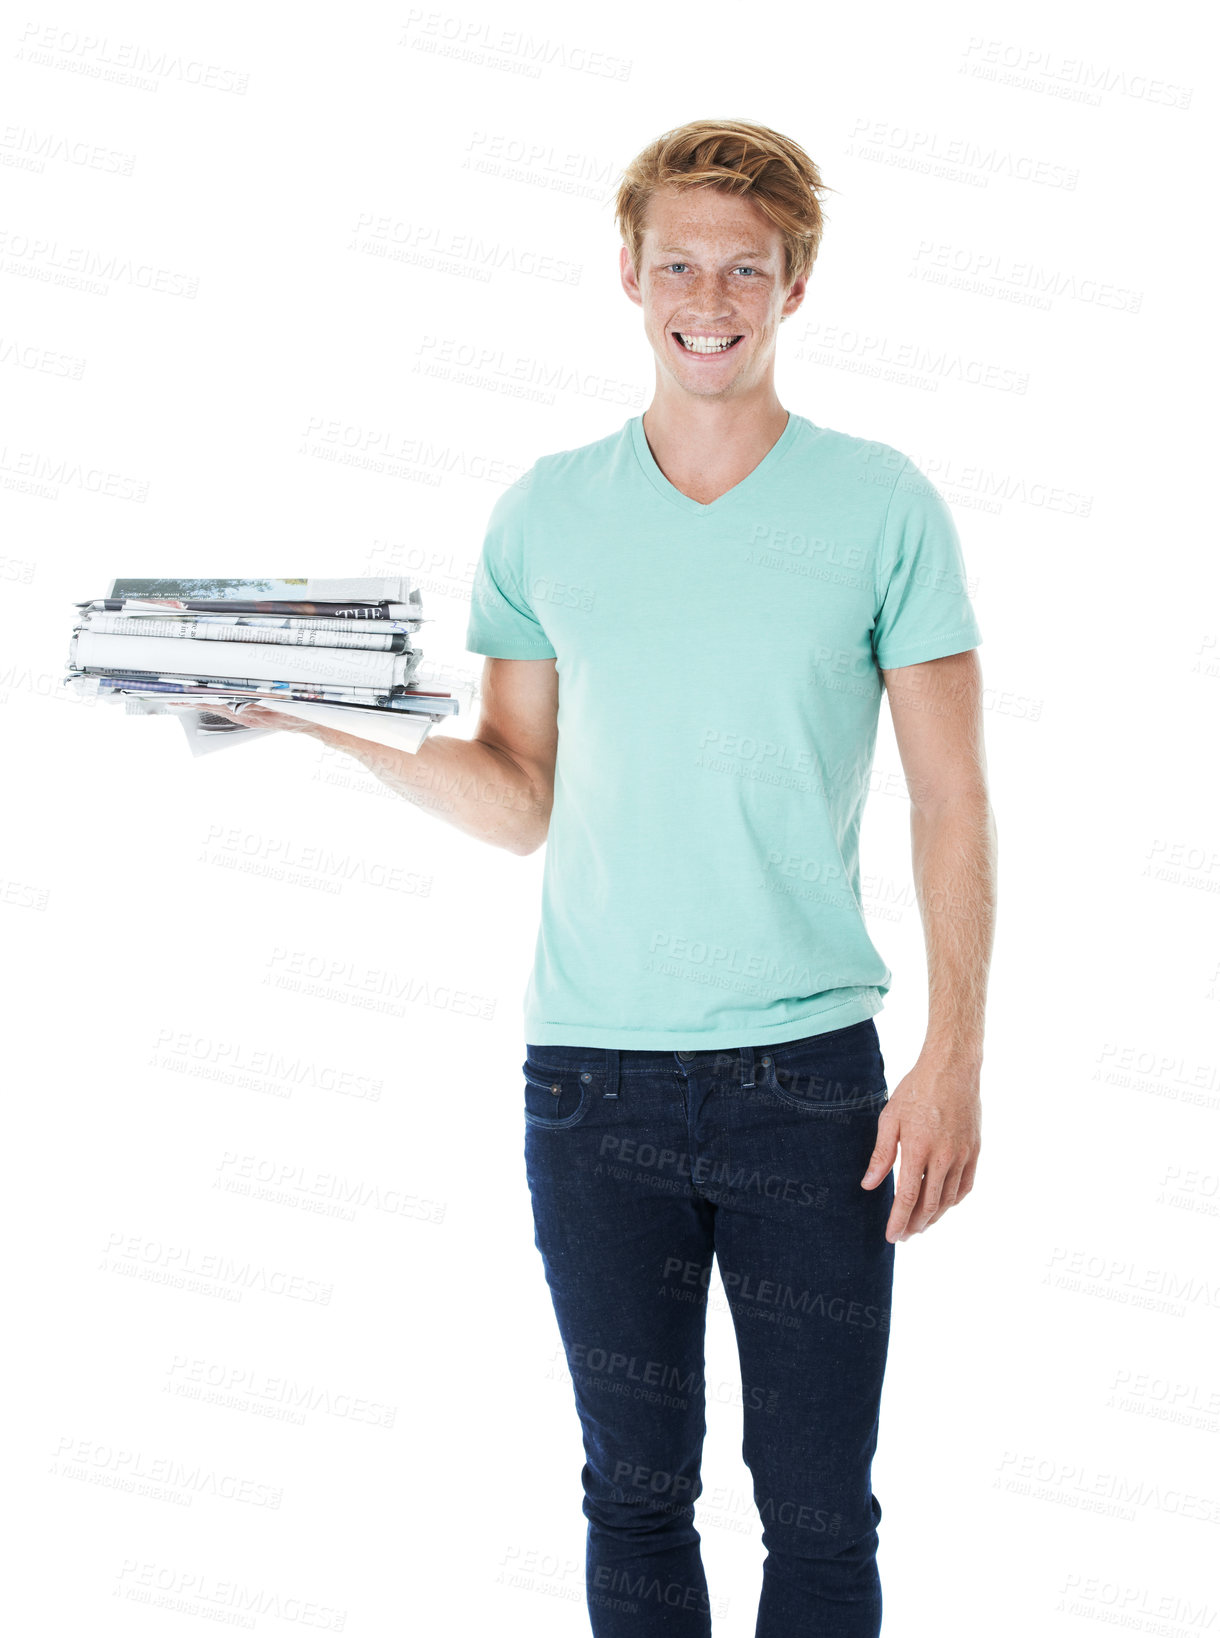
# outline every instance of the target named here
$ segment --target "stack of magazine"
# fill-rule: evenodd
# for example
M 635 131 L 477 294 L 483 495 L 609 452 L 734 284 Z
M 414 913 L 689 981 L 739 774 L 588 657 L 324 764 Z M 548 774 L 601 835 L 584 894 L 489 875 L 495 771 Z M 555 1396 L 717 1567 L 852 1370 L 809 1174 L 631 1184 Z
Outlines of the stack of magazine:
M 194 752 L 236 737 L 248 740 L 260 731 L 205 708 L 213 701 L 237 712 L 253 704 L 329 726 L 399 749 L 417 750 L 432 724 L 460 710 L 457 695 L 419 679 L 422 651 L 410 642 L 422 619 L 420 592 L 406 578 L 114 579 L 105 597 L 80 604 L 70 646 L 68 685 L 83 693 L 124 699 L 129 713 L 179 714 Z

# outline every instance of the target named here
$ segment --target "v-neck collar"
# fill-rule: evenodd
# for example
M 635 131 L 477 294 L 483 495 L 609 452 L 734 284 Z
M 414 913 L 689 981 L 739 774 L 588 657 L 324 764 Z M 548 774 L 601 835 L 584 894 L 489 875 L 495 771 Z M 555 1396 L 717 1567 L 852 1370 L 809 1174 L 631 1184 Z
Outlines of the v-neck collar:
M 783 432 L 758 464 L 738 483 L 709 503 L 700 503 L 680 490 L 668 480 L 659 467 L 651 451 L 642 423 L 643 415 L 632 418 L 630 423 L 633 446 L 642 471 L 659 494 L 690 516 L 708 516 L 723 510 L 727 505 L 747 493 L 769 474 L 795 442 L 802 417 L 790 411 Z

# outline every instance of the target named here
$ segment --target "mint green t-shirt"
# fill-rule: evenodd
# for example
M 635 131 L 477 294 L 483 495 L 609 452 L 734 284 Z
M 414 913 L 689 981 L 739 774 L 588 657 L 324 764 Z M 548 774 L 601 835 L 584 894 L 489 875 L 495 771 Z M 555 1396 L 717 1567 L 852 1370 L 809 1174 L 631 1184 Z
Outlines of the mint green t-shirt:
M 884 669 L 905 666 L 974 648 L 982 641 L 967 591 L 960 542 L 944 500 L 910 460 L 888 445 L 825 429 L 791 412 L 781 437 L 747 478 L 706 506 L 681 493 L 656 466 L 639 415 L 602 440 L 542 457 L 493 506 L 472 590 L 466 647 L 479 655 L 557 661 L 558 751 L 534 965 L 524 996 L 526 1042 L 611 1048 L 692 1050 L 777 1043 L 846 1026 L 878 1013 L 892 976 L 867 933 L 861 902 L 859 828 L 869 787 Z

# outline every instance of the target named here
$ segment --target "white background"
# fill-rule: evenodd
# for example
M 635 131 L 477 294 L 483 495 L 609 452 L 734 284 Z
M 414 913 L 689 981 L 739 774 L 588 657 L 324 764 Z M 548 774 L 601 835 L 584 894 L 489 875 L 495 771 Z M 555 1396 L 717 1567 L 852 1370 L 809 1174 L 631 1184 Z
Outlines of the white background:
M 414 574 L 423 590 L 427 658 L 480 675 L 463 646 L 470 579 L 493 501 L 539 454 L 601 438 L 648 405 L 654 372 L 637 311 L 620 292 L 610 194 L 625 163 L 653 136 L 692 117 L 753 118 L 800 140 L 836 191 L 805 307 L 780 335 L 780 400 L 819 424 L 893 443 L 934 478 L 958 519 L 980 626 L 1002 889 L 984 1072 L 985 1142 L 975 1192 L 929 1233 L 899 1247 L 892 1344 L 876 1466 L 889 1633 L 1183 1632 L 1220 1602 L 1204 1568 L 1220 1532 L 1218 999 L 1214 908 L 1220 860 L 1210 794 L 1220 654 L 1213 553 L 1201 516 L 1211 380 L 1212 66 L 1186 28 L 1195 9 L 885 4 L 856 8 L 650 7 L 300 10 L 57 5 L 4 23 L 0 324 L 7 842 L 0 908 L 9 956 L 7 1490 L 19 1513 L 8 1593 L 22 1633 L 188 1634 L 248 1608 L 252 1630 L 585 1632 L 579 1428 L 533 1234 L 522 1159 L 521 998 L 533 953 L 543 853 L 520 859 L 469 840 L 313 741 L 279 735 L 192 760 L 179 724 L 58 698 L 73 607 L 119 574 Z M 709 1431 L 699 1516 L 718 1635 L 752 1634 L 762 1553 L 742 1459 L 735 1346 L 718 1280 L 708 1328 Z M 870 925 L 895 978 L 879 1027 L 892 1087 L 919 1051 L 926 993 L 901 773 L 884 705 L 863 849 Z

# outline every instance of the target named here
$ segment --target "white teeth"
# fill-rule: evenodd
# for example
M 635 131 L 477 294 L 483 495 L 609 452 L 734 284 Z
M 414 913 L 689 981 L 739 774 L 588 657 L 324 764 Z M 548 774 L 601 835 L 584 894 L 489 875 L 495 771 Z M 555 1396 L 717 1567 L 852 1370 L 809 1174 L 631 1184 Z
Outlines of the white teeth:
M 680 339 L 687 350 L 703 353 L 710 353 L 723 351 L 738 338 L 733 336 L 713 337 L 688 336 L 678 333 Z

